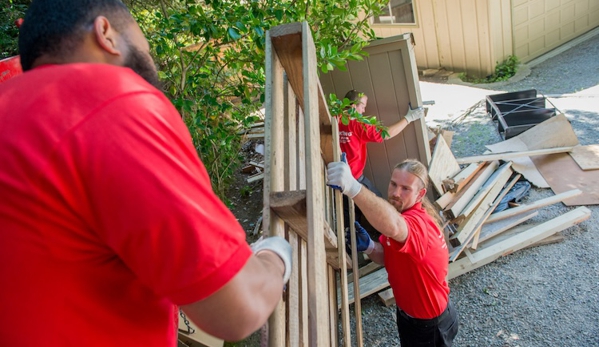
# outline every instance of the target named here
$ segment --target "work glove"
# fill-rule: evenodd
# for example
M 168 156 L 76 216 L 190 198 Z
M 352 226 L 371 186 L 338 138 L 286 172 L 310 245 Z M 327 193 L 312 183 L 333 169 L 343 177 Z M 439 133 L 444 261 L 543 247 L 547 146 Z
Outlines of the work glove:
M 353 176 L 350 168 L 348 164 L 342 161 L 338 162 L 332 162 L 328 164 L 327 169 L 327 175 L 328 179 L 327 184 L 333 188 L 341 190 L 343 194 L 347 195 L 348 197 L 353 198 L 360 192 L 362 186 Z
M 273 237 L 264 238 L 262 237 L 255 242 L 250 245 L 251 248 L 254 254 L 258 254 L 260 251 L 267 250 L 271 251 L 277 254 L 282 260 L 284 264 L 285 269 L 284 273 L 283 278 L 285 284 L 287 283 L 291 275 L 292 267 L 292 249 L 289 243 L 283 238 L 279 236 L 271 236 Z
M 424 117 L 424 110 L 422 107 L 418 107 L 414 109 L 413 110 L 410 106 L 405 117 L 406 121 L 407 119 L 408 124 L 414 121 L 423 117 Z
M 369 254 L 374 250 L 374 242 L 370 237 L 367 231 L 360 225 L 358 221 L 355 221 L 356 237 L 356 243 L 357 251 L 362 252 Z M 345 234 L 346 242 L 346 249 L 349 254 L 351 254 L 351 239 L 350 228 L 348 227 Z

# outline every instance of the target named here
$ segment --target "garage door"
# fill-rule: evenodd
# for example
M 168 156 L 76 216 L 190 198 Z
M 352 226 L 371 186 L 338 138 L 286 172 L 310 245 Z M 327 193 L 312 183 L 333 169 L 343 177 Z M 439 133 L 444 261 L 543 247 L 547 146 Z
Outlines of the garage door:
M 594 28 L 599 26 L 599 0 L 513 0 L 513 13 L 512 17 L 514 53 L 522 62 L 527 62 L 573 39 Z

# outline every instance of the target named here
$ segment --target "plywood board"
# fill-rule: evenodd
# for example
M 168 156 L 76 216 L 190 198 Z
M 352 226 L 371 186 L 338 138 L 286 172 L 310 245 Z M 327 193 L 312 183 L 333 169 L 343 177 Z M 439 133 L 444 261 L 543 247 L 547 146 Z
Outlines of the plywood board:
M 513 151 L 524 151 L 560 147 L 575 146 L 579 144 L 578 140 L 568 120 L 562 113 L 551 118 L 508 140 L 491 145 L 485 146 L 494 153 Z M 522 158 L 514 158 L 512 166 L 513 170 L 520 173 L 535 186 L 541 188 L 548 188 L 549 184 L 536 168 L 532 160 L 527 156 Z
M 442 187 L 442 181 L 455 175 L 460 172 L 460 167 L 441 133 L 437 137 L 434 150 L 429 167 L 429 178 L 440 196 L 445 193 Z
M 577 146 L 570 152 L 570 156 L 572 157 L 582 170 L 594 170 L 599 169 L 599 145 L 590 145 L 588 146 Z
M 549 184 L 551 188 L 556 194 L 575 189 L 581 190 L 582 194 L 563 201 L 566 206 L 591 205 L 599 204 L 599 170 L 590 170 L 584 171 L 579 167 L 571 156 L 564 153 L 535 157 L 532 159 L 535 165 Z

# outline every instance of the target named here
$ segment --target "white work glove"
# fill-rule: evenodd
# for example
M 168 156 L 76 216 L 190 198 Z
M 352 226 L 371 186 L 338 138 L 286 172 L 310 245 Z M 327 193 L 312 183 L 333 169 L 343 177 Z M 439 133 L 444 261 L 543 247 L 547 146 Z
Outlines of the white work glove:
M 260 251 L 267 250 L 271 251 L 275 253 L 280 257 L 284 264 L 285 269 L 283 277 L 284 283 L 285 285 L 287 283 L 291 275 L 292 267 L 292 249 L 288 241 L 283 238 L 279 236 L 271 236 L 273 237 L 264 238 L 262 237 L 255 242 L 250 245 L 251 249 L 252 249 L 254 254 L 258 254 Z
M 405 118 L 407 120 L 408 124 L 414 121 L 423 117 L 424 117 L 424 109 L 421 107 L 420 107 L 413 109 L 409 108 Z
M 347 195 L 348 197 L 353 198 L 360 192 L 362 186 L 353 176 L 351 172 L 350 168 L 348 164 L 344 162 L 330 162 L 327 167 L 327 174 L 328 178 L 327 185 L 332 186 L 333 188 L 341 190 L 343 194 Z

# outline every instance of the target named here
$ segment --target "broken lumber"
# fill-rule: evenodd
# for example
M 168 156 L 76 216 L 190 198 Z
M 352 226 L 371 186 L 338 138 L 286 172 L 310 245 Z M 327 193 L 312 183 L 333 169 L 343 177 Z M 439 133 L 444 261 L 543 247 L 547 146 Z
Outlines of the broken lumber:
M 511 162 L 507 162 L 497 169 L 489 178 L 478 191 L 475 195 L 468 203 L 464 208 L 460 214 L 468 217 L 473 211 L 481 206 L 480 202 L 484 199 L 491 190 L 495 190 L 497 192 L 497 196 L 500 192 L 500 188 L 503 187 L 513 172 L 511 169 Z M 501 185 L 498 191 L 496 188 L 497 185 Z M 509 170 L 509 176 L 505 177 Z M 502 179 L 505 178 L 505 181 Z
M 516 183 L 521 177 L 521 174 L 516 174 L 514 178 L 507 184 L 506 184 L 489 209 L 486 211 L 484 216 L 479 223 L 476 228 L 474 237 L 470 246 L 470 248 L 475 250 L 478 246 L 480 235 L 481 230 L 484 223 L 496 208 L 500 204 L 502 200 Z
M 506 218 L 517 215 L 521 213 L 560 202 L 564 200 L 578 195 L 582 193 L 579 189 L 576 189 L 561 193 L 548 198 L 538 200 L 532 203 L 533 204 L 522 205 L 518 207 L 512 208 L 499 212 L 493 214 L 487 219 L 486 223 L 489 223 Z
M 499 242 L 480 249 L 473 253 L 471 253 L 471 257 L 464 257 L 449 264 L 449 270 L 448 279 L 452 279 L 470 271 L 490 263 L 502 256 L 504 256 L 526 247 L 560 231 L 579 223 L 589 218 L 591 213 L 589 209 L 585 207 L 579 207 L 574 210 L 568 212 L 560 216 L 547 221 L 537 226 Z
M 475 174 L 479 171 L 485 166 L 485 162 L 479 163 L 472 163 L 470 164 L 453 177 L 451 178 L 450 191 L 454 193 L 458 192 L 466 186 L 471 179 L 475 177 Z
M 447 145 L 441 133 L 437 137 L 436 144 L 430 161 L 428 174 L 430 181 L 440 195 L 444 194 L 442 183 L 443 180 L 456 174 L 460 171 L 460 167 L 450 149 Z
M 396 304 L 396 300 L 395 300 L 393 292 L 391 288 L 390 288 L 379 293 L 378 296 L 386 307 Z
M 494 153 L 485 155 L 475 156 L 460 158 L 455 160 L 460 164 L 474 163 L 476 162 L 496 160 L 507 160 L 515 158 L 524 157 L 535 156 L 558 153 L 571 152 L 574 146 L 569 146 L 567 147 L 562 147 L 542 149 L 525 151 L 513 152 Z
M 537 211 L 526 211 L 528 212 L 523 212 L 514 216 L 499 220 L 493 222 L 485 223 L 481 229 L 479 240 L 481 243 L 504 232 L 538 215 L 540 213 Z
M 502 165 L 488 180 L 486 184 L 488 188 L 481 189 L 478 195 L 483 197 L 479 199 L 473 199 L 471 206 L 476 204 L 476 211 L 470 215 L 467 216 L 465 221 L 460 226 L 457 233 L 450 238 L 450 240 L 457 240 L 460 245 L 466 246 L 472 237 L 477 226 L 493 203 L 505 185 L 512 175 L 513 172 L 510 167 L 511 163 L 507 163 Z M 469 209 L 474 210 L 475 206 Z
M 498 161 L 492 161 L 485 168 L 478 172 L 476 177 L 468 185 L 468 187 L 459 192 L 454 199 L 443 211 L 448 214 L 450 219 L 454 219 L 458 217 L 466 206 L 475 195 L 479 189 L 495 171 L 498 166 Z

